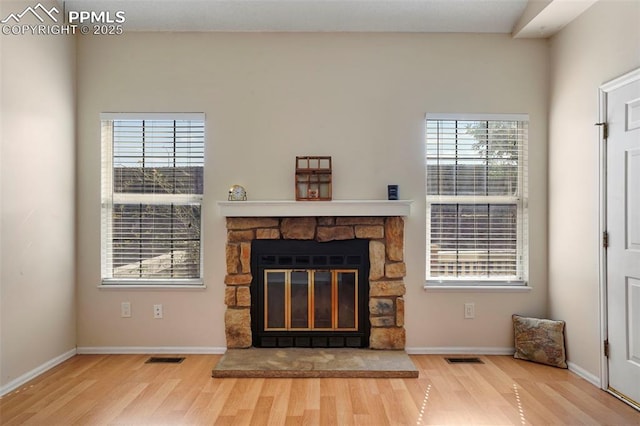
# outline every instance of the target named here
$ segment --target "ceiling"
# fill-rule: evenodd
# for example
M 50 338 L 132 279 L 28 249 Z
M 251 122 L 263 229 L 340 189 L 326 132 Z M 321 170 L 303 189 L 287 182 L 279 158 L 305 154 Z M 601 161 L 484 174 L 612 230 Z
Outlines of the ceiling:
M 556 32 L 597 0 L 152 0 L 66 0 L 61 2 L 66 11 L 125 11 L 126 20 L 123 26 L 126 31 L 219 31 L 242 32 L 415 32 L 512 33 L 517 37 L 547 37 Z

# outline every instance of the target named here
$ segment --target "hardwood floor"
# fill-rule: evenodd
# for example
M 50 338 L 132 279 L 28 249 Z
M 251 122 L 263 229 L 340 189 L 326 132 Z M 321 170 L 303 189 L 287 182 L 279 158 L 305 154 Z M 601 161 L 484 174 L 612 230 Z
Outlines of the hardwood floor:
M 219 355 L 188 355 L 182 364 L 144 364 L 149 355 L 78 355 L 0 399 L 0 424 L 5 425 L 333 425 L 411 425 L 434 424 L 537 425 L 560 424 L 585 425 L 595 424 L 640 425 L 640 413 L 608 394 L 568 371 L 517 360 L 507 356 L 482 356 L 483 364 L 448 364 L 441 355 L 416 355 L 410 357 L 421 372 L 418 379 L 214 379 L 210 377 L 211 369 L 219 359 Z

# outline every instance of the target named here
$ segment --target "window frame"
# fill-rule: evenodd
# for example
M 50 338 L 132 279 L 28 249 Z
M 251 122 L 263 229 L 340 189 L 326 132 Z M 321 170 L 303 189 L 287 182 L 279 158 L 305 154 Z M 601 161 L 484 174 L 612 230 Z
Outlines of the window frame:
M 528 134 L 529 114 L 458 114 L 426 113 L 424 122 L 425 128 L 424 146 L 425 150 L 425 209 L 426 237 L 425 289 L 478 289 L 482 290 L 501 289 L 528 289 L 528 269 L 529 257 L 528 218 L 529 211 L 528 204 Z M 518 174 L 517 181 L 519 190 L 517 195 L 429 195 L 427 185 L 428 170 L 427 159 L 428 121 L 515 121 L 527 123 L 527 132 L 521 141 L 522 145 L 519 149 L 525 158 L 517 164 Z M 501 276 L 487 277 L 476 276 L 464 277 L 456 276 L 452 277 L 438 276 L 431 276 L 431 222 L 432 206 L 437 204 L 470 205 L 516 205 L 517 215 L 516 234 L 516 276 Z
M 101 233 L 100 237 L 101 251 L 101 278 L 99 288 L 179 288 L 183 289 L 194 288 L 204 288 L 204 261 L 203 238 L 204 223 L 203 219 L 204 193 L 181 194 L 137 193 L 122 193 L 116 194 L 114 190 L 114 155 L 113 122 L 121 120 L 150 121 L 158 120 L 169 121 L 201 121 L 203 129 L 203 180 L 202 184 L 204 188 L 204 168 L 206 145 L 206 122 L 204 113 L 100 113 L 101 135 Z M 198 243 L 199 252 L 198 267 L 198 277 L 190 278 L 113 278 L 112 273 L 112 260 L 109 256 L 108 236 L 112 234 L 113 222 L 110 218 L 115 204 L 129 204 L 133 202 L 137 204 L 162 206 L 179 205 L 187 205 L 198 206 L 200 210 L 200 227 Z M 111 133 L 105 134 L 105 125 L 106 125 Z

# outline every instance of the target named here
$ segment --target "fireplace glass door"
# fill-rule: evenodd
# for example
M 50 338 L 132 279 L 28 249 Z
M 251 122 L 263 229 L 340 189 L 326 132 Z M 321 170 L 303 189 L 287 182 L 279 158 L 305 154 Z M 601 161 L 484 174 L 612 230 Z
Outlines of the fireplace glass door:
M 304 270 L 290 269 L 276 270 L 270 269 L 264 271 L 264 331 L 351 331 L 358 330 L 358 269 L 353 269 L 316 270 L 312 269 Z
M 368 347 L 370 332 L 368 303 L 369 297 L 369 261 L 368 257 L 369 241 L 361 239 L 325 242 L 290 240 L 256 240 L 252 241 L 251 254 L 252 281 L 251 286 L 251 317 L 252 345 L 258 347 Z

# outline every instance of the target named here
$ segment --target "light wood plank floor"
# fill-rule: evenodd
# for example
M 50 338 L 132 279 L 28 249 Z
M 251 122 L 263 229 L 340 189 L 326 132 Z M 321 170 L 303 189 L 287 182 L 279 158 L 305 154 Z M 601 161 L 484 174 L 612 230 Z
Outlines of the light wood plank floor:
M 640 425 L 640 413 L 568 371 L 517 360 L 507 356 L 482 356 L 483 364 L 447 364 L 443 356 L 429 355 L 410 356 L 420 371 L 418 379 L 211 379 L 211 369 L 221 357 L 217 355 L 188 355 L 182 364 L 144 364 L 149 355 L 78 355 L 0 399 L 0 424 L 5 425 L 333 425 L 413 425 L 431 424 L 540 425 L 557 424 L 588 425 L 593 424 Z

